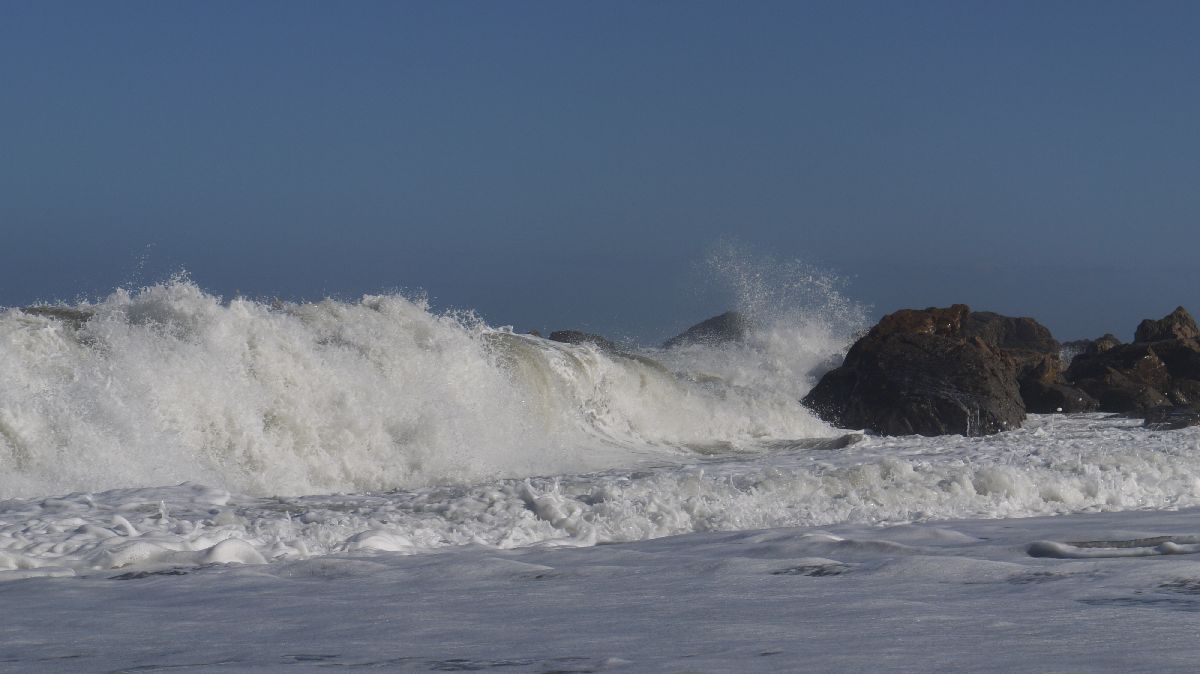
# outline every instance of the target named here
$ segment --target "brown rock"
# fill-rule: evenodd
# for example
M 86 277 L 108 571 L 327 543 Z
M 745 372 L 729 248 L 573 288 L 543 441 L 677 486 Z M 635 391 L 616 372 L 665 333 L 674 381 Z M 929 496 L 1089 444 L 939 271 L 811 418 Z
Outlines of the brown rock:
M 979 337 L 985 341 L 1008 352 L 1023 352 L 1058 355 L 1062 347 L 1048 329 L 1032 318 L 1004 316 L 993 312 L 971 312 L 966 318 L 962 328 L 962 334 L 966 337 Z
M 1076 381 L 1075 385 L 1097 399 L 1100 411 L 1128 414 L 1141 414 L 1151 408 L 1170 404 L 1170 400 L 1157 388 L 1139 379 L 1130 372 L 1108 368 L 1103 375 Z
M 1160 320 L 1144 320 L 1138 327 L 1135 343 L 1122 345 L 1109 335 L 1093 343 L 1094 347 L 1077 356 L 1065 373 L 1065 377 L 1100 401 L 1100 410 L 1105 411 L 1140 415 L 1155 407 L 1168 404 L 1189 404 L 1200 401 L 1200 334 L 1191 317 L 1182 307 Z
M 1018 387 L 1016 363 L 1001 350 L 978 337 L 964 337 L 962 328 L 970 313 L 964 304 L 942 309 L 902 310 L 887 316 L 851 348 L 842 366 L 827 373 L 803 401 L 822 418 L 840 427 L 863 428 L 887 435 L 939 435 L 945 434 L 984 435 L 1019 427 L 1026 415 Z
M 1099 408 L 1099 403 L 1088 393 L 1063 381 L 1060 362 L 1057 357 L 1047 355 L 1039 363 L 1019 375 L 1019 383 L 1020 393 L 1027 412 L 1044 414 L 1055 413 L 1075 413 L 1093 411 Z
M 1159 320 L 1145 319 L 1138 326 L 1135 335 L 1135 343 L 1152 342 L 1171 339 L 1200 339 L 1200 329 L 1193 317 L 1181 306 L 1175 309 L 1172 313 Z

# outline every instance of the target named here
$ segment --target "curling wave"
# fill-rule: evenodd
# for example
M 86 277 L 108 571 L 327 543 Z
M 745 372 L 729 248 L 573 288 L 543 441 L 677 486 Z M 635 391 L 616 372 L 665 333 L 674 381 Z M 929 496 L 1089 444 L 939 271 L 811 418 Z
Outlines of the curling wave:
M 424 302 L 395 294 L 367 296 L 356 302 L 266 303 L 240 297 L 226 303 L 184 278 L 134 291 L 119 290 L 102 301 L 40 312 L 11 309 L 0 312 L 0 498 L 194 482 L 260 495 L 375 491 L 496 478 L 586 471 L 702 450 L 754 450 L 770 439 L 836 435 L 798 403 L 816 367 L 846 345 L 846 333 L 810 327 L 829 324 L 826 316 L 788 332 L 778 320 L 742 345 L 610 355 L 590 347 L 560 344 L 488 326 L 468 313 L 432 313 Z

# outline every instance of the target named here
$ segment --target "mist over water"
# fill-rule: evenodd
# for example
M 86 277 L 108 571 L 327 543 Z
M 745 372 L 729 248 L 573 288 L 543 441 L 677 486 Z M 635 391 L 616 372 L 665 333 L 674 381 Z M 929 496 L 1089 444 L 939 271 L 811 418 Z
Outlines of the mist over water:
M 739 289 L 739 306 L 757 326 L 743 343 L 613 355 L 491 327 L 467 312 L 434 313 L 423 300 L 398 294 L 370 295 L 353 302 L 271 303 L 243 298 L 223 301 L 183 276 L 137 290 L 120 289 L 103 300 L 74 305 L 74 320 L 5 309 L 0 322 L 0 498 L 194 482 L 259 495 L 378 491 L 509 477 L 569 473 L 690 456 L 697 450 L 759 451 L 768 440 L 836 435 L 798 403 L 821 365 L 840 352 L 863 323 L 861 310 L 841 296 L 827 278 L 773 263 L 753 267 L 752 260 L 724 258 L 713 266 Z
M 756 389 L 769 389 L 779 396 L 800 399 L 814 386 L 824 372 L 840 364 L 850 344 L 869 327 L 869 308 L 845 295 L 845 280 L 833 272 L 796 259 L 779 259 L 752 252 L 734 243 L 724 243 L 713 250 L 704 261 L 704 269 L 710 283 L 729 300 L 730 307 L 745 316 L 751 328 L 743 342 L 717 345 L 696 344 L 670 350 L 659 350 L 653 355 L 681 370 L 702 370 L 733 384 Z

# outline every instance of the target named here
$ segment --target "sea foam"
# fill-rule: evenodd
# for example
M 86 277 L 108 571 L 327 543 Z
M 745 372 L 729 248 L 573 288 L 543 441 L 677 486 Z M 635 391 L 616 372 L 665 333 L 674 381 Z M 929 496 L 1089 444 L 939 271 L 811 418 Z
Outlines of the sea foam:
M 713 448 L 752 449 L 763 439 L 836 435 L 797 402 L 817 368 L 846 345 L 845 335 L 828 330 L 826 316 L 770 322 L 743 345 L 616 355 L 491 327 L 467 313 L 433 313 L 424 302 L 396 294 L 366 296 L 354 302 L 268 303 L 239 297 L 225 303 L 184 278 L 133 291 L 119 290 L 102 301 L 70 307 L 77 320 L 6 309 L 0 321 L 0 498 L 195 482 L 249 494 L 280 495 L 376 491 L 508 477 L 587 471 Z

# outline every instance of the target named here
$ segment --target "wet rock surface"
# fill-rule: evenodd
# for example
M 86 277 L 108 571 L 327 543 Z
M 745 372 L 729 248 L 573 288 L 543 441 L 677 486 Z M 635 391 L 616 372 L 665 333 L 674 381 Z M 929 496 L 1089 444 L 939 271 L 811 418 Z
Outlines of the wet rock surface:
M 1138 325 L 1134 343 L 1121 344 L 1109 335 L 1097 340 L 1083 353 L 1075 357 L 1065 374 L 1066 378 L 1098 400 L 1102 411 L 1144 416 L 1154 409 L 1166 406 L 1184 406 L 1200 403 L 1200 334 L 1195 321 L 1185 309 L 1180 307 L 1160 320 L 1145 319 Z
M 977 335 L 965 336 L 963 327 L 971 314 L 966 304 L 949 307 L 898 311 L 885 317 L 851 348 L 842 366 L 826 374 L 803 402 L 828 422 L 847 428 L 861 428 L 887 435 L 984 435 L 1019 427 L 1026 414 L 1020 394 L 1016 361 Z
M 690 327 L 682 333 L 665 341 L 662 346 L 667 349 L 700 343 L 710 345 L 716 345 L 743 340 L 751 328 L 751 323 L 746 316 L 736 311 L 729 311 L 722 314 L 712 317 Z
M 1005 316 L 992 312 L 974 312 L 962 304 L 945 308 L 903 309 L 887 316 L 852 347 L 841 367 L 827 373 L 803 402 L 824 419 L 839 426 L 861 428 L 888 435 L 936 435 L 945 434 L 982 435 L 1019 427 L 1026 413 L 1091 412 L 1100 405 L 1093 396 L 1066 381 L 1060 356 L 1062 347 L 1046 327 L 1031 318 Z

